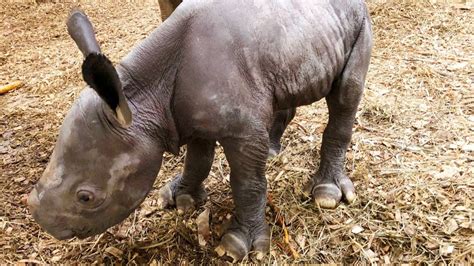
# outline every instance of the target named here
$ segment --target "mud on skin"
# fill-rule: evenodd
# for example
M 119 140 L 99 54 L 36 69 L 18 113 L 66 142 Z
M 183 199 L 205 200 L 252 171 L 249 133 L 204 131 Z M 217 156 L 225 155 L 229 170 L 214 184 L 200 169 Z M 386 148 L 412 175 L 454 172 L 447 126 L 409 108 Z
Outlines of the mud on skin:
M 329 120 L 323 135 L 319 167 L 306 186 L 307 192 L 320 207 L 335 208 L 343 199 L 350 203 L 355 199 L 355 190 L 352 182 L 344 171 L 345 152 L 350 142 L 355 115 L 362 94 L 372 46 L 370 20 L 363 0 L 313 1 L 270 1 L 266 0 L 220 1 L 170 1 L 169 10 L 177 10 L 115 66 L 102 54 L 89 19 L 80 11 L 72 11 L 67 24 L 69 33 L 84 56 L 82 71 L 87 86 L 66 116 L 47 169 L 31 193 L 28 202 L 33 217 L 43 228 L 57 238 L 85 237 L 98 234 L 126 218 L 147 196 L 160 169 L 163 153 L 167 151 L 176 154 L 182 145 L 188 145 L 183 172 L 159 190 L 159 200 L 161 207 L 177 207 L 180 212 L 188 211 L 204 201 L 207 195 L 202 182 L 208 176 L 213 160 L 216 141 L 221 143 L 231 169 L 230 182 L 235 208 L 231 224 L 215 249 L 218 255 L 240 260 L 253 250 L 260 257 L 270 249 L 269 228 L 265 220 L 266 190 L 265 166 L 267 158 L 278 154 L 281 148 L 280 139 L 299 106 L 309 104 L 324 98 L 328 104 Z

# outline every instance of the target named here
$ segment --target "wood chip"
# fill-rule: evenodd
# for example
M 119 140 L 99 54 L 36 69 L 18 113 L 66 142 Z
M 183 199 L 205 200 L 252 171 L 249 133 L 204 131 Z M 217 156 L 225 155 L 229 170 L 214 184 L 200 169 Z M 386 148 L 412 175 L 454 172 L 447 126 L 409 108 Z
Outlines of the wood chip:
M 105 249 L 106 254 L 107 253 L 108 253 L 113 256 L 120 260 L 122 259 L 123 251 L 115 247 L 111 246 L 110 246 Z

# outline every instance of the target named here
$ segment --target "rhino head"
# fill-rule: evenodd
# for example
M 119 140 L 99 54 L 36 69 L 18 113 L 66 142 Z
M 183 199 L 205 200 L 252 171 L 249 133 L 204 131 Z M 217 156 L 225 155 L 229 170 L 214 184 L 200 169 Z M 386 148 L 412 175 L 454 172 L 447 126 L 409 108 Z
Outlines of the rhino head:
M 75 236 L 83 238 L 100 233 L 123 220 L 142 202 L 151 188 L 161 165 L 163 150 L 162 145 L 133 114 L 138 112 L 135 104 L 125 97 L 119 72 L 101 52 L 91 24 L 86 16 L 81 11 L 73 11 L 67 22 L 68 31 L 85 57 L 82 67 L 83 78 L 88 85 L 82 92 L 69 111 L 61 127 L 59 135 L 49 163 L 43 175 L 30 194 L 27 202 L 34 218 L 45 230 L 58 239 L 67 239 Z

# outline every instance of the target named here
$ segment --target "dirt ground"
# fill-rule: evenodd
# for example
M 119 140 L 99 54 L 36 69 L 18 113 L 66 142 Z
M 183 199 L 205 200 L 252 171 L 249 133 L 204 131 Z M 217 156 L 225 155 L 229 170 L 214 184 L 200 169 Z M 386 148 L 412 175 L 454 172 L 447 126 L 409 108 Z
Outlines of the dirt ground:
M 289 237 L 289 246 L 284 240 L 285 229 L 276 220 L 275 211 L 269 208 L 266 215 L 272 229 L 271 253 L 263 259 L 264 263 L 401 263 L 472 264 L 474 260 L 474 101 L 473 78 L 474 48 L 474 10 L 462 6 L 435 5 L 421 1 L 373 1 L 368 2 L 372 17 L 375 45 L 364 98 L 359 111 L 346 166 L 358 192 L 358 199 L 350 206 L 343 204 L 333 210 L 318 209 L 302 192 L 303 186 L 318 165 L 321 136 L 327 117 L 324 101 L 300 108 L 283 139 L 284 151 L 268 163 L 269 194 L 274 204 L 282 213 Z M 152 191 L 143 204 L 123 223 L 98 236 L 82 240 L 57 241 L 43 231 L 32 219 L 21 198 L 29 192 L 45 168 L 61 123 L 68 109 L 83 87 L 80 70 L 82 56 L 68 36 L 64 25 L 69 9 L 77 4 L 66 3 L 3 1 L 0 5 L 0 86 L 19 80 L 25 83 L 23 87 L 0 96 L 0 263 L 160 263 L 223 263 L 212 250 L 218 243 L 221 225 L 233 209 L 228 182 L 229 169 L 220 146 L 207 185 L 210 196 L 205 206 L 211 209 L 212 239 L 206 247 L 198 247 L 195 220 L 203 208 L 183 217 L 173 210 L 161 211 L 156 208 L 156 190 L 165 182 L 181 171 L 184 154 L 176 157 L 166 153 L 162 168 Z M 121 1 L 90 1 L 79 5 L 88 13 L 94 24 L 103 50 L 115 63 L 160 23 L 158 7 L 155 1 Z

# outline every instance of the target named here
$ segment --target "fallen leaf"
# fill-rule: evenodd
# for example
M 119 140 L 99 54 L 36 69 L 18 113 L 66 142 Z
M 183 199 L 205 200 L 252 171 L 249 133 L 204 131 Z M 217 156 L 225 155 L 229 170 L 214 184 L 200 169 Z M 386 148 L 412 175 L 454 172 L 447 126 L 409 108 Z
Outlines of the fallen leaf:
M 465 211 L 469 209 L 465 206 L 459 205 L 461 206 L 457 206 L 456 205 L 455 210 L 460 211 Z
M 469 10 L 474 9 L 474 3 L 470 2 L 465 2 L 467 3 L 458 3 L 452 4 L 453 7 L 458 9 L 465 10 Z
M 454 71 L 462 69 L 469 65 L 469 63 L 467 62 L 460 62 L 462 63 L 449 64 L 451 65 L 447 66 L 447 70 L 452 71 Z
M 437 173 L 434 177 L 437 178 L 447 178 L 452 177 L 456 175 L 460 172 L 459 168 L 455 167 L 447 166 L 443 166 L 442 169 L 443 169 L 442 172 Z
M 429 250 L 433 250 L 439 248 L 439 246 L 440 246 L 438 241 L 434 240 L 431 239 L 431 240 L 426 241 L 425 244 L 426 248 L 431 249 Z
M 438 195 L 435 195 L 436 199 L 443 205 L 445 206 L 449 204 L 450 203 L 449 199 L 444 196 L 440 194 L 436 194 Z
M 426 120 L 419 120 L 415 121 L 412 125 L 413 127 L 417 129 L 421 129 L 425 127 L 426 125 L 430 124 L 430 121 Z
M 473 152 L 474 150 L 474 144 L 470 143 L 472 144 L 467 144 L 462 147 L 462 150 L 468 152 Z
M 416 232 L 416 228 L 415 226 L 411 224 L 407 224 L 404 228 L 404 232 L 409 236 L 414 236 Z
M 444 232 L 448 235 L 450 235 L 458 229 L 459 227 L 455 219 L 450 218 L 445 225 Z
M 454 246 L 449 244 L 443 244 L 442 246 L 441 244 L 439 251 L 441 256 L 445 256 L 449 255 L 454 252 Z
M 467 221 L 465 222 L 464 222 L 459 225 L 460 227 L 465 229 L 469 229 L 473 231 L 474 231 L 474 223 Z
M 299 232 L 295 238 L 295 240 L 298 245 L 301 249 L 304 249 L 306 240 L 306 237 L 300 233 Z
M 27 179 L 24 177 L 18 177 L 13 179 L 15 183 L 16 182 L 19 183 Z
M 198 241 L 200 246 L 205 246 L 209 240 L 211 235 L 209 227 L 209 218 L 210 210 L 207 208 L 197 217 L 196 222 L 198 229 Z
M 51 258 L 51 262 L 55 263 L 56 262 L 60 261 L 62 257 L 61 255 L 56 255 L 58 256 L 54 256 Z
M 21 204 L 26 205 L 27 205 L 28 198 L 28 194 L 24 194 L 24 196 L 23 194 L 20 200 Z
M 121 225 L 115 233 L 114 236 L 120 239 L 123 239 L 127 237 L 127 234 L 130 227 L 130 225 L 124 223 L 124 224 Z
M 123 251 L 115 247 L 111 246 L 105 249 L 105 252 L 110 254 L 120 260 L 122 259 Z
M 364 252 L 365 255 L 370 262 L 373 263 L 377 262 L 380 259 L 378 258 L 376 253 L 370 249 L 365 249 Z
M 358 234 L 364 231 L 364 228 L 359 225 L 356 225 L 352 227 L 351 232 L 354 234 Z

